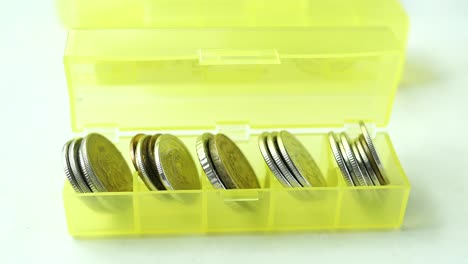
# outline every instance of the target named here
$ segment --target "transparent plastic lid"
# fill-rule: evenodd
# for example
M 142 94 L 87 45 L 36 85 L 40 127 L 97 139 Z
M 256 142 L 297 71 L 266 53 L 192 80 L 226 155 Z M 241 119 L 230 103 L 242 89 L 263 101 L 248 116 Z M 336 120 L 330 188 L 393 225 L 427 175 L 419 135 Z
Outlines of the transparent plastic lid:
M 405 14 L 397 0 L 293 0 L 286 1 L 282 0 L 97 0 L 57 0 L 58 13 L 64 25 L 68 28 L 169 28 L 241 27 L 389 27 L 401 40 L 405 37 Z
M 285 28 L 189 29 L 103 30 L 70 30 L 65 57 L 65 64 L 69 86 L 73 129 L 79 131 L 91 127 L 117 127 L 122 130 L 171 129 L 212 129 L 224 124 L 236 124 L 252 128 L 288 128 L 341 126 L 346 123 L 362 119 L 383 127 L 388 121 L 404 58 L 404 46 L 389 29 L 371 28 Z

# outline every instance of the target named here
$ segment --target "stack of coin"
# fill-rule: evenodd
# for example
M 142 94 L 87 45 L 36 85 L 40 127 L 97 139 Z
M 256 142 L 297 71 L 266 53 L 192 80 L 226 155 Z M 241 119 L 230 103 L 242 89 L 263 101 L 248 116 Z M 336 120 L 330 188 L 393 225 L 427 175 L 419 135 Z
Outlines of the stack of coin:
M 361 133 L 353 142 L 346 133 L 341 133 L 339 136 L 332 132 L 328 133 L 329 141 L 333 155 L 347 185 L 350 186 L 377 186 L 389 184 L 389 182 L 385 175 L 385 172 L 372 140 L 364 123 L 360 122 Z
M 325 178 L 314 160 L 308 151 L 296 137 L 287 131 L 283 131 L 271 133 L 267 132 L 260 135 L 258 142 L 261 153 L 266 163 L 272 172 L 282 185 L 286 187 L 315 187 L 326 186 Z
M 204 171 L 214 188 L 219 189 L 248 189 L 261 188 L 255 173 L 247 159 L 235 143 L 224 134 L 218 134 L 214 135 L 209 133 L 205 133 L 197 139 L 197 143 L 196 147 L 199 160 Z
M 77 138 L 66 143 L 63 148 L 63 166 L 67 178 L 74 190 L 79 193 L 100 192 L 111 192 L 132 191 L 132 174 L 124 158 L 112 142 L 111 142 L 102 135 L 93 133 L 88 135 L 84 138 Z
M 140 177 L 149 190 L 188 190 L 201 189 L 201 186 L 198 173 L 197 168 L 188 149 L 182 141 L 175 136 L 168 134 L 158 134 L 152 135 L 138 134 L 131 139 L 130 144 L 130 156 L 134 166 L 138 172 Z

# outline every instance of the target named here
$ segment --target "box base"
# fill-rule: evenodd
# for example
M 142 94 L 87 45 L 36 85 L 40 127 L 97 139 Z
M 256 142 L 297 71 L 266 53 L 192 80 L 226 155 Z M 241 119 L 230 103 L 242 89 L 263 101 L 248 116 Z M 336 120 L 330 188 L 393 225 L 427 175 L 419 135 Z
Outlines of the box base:
M 370 187 L 347 187 L 330 151 L 326 134 L 296 134 L 316 160 L 328 183 L 327 187 L 287 189 L 283 187 L 268 169 L 258 149 L 256 137 L 237 143 L 251 163 L 262 185 L 262 189 L 240 190 L 214 190 L 200 168 L 202 189 L 190 191 L 148 191 L 135 171 L 133 178 L 133 192 L 111 193 L 95 193 L 81 194 L 75 193 L 67 181 L 63 192 L 68 228 L 71 235 L 82 238 L 95 238 L 113 236 L 128 236 L 225 233 L 258 232 L 266 233 L 323 230 L 351 230 L 394 229 L 401 226 L 405 212 L 410 189 L 409 183 L 399 162 L 388 135 L 380 132 L 374 140 L 391 185 Z M 195 144 L 196 136 L 180 136 L 190 149 L 196 161 Z M 130 137 L 121 137 L 116 144 L 123 153 L 127 153 Z

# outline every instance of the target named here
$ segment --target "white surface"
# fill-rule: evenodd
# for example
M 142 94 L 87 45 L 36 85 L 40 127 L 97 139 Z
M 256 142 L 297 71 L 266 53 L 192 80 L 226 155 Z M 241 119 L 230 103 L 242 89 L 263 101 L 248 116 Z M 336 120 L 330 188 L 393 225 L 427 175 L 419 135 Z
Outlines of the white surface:
M 164 261 L 191 263 L 238 263 L 245 261 L 268 263 L 290 263 L 295 260 L 321 263 L 332 261 L 343 263 L 421 263 L 445 261 L 449 263 L 467 258 L 468 230 L 467 194 L 466 189 L 468 173 L 467 107 L 468 91 L 468 20 L 466 14 L 468 7 L 467 1 L 404 1 L 411 18 L 412 23 L 405 76 L 397 96 L 389 129 L 396 149 L 413 186 L 403 228 L 399 231 L 344 233 L 310 233 L 304 234 L 186 237 L 104 240 L 75 240 L 67 234 L 61 196 L 63 180 L 60 162 L 60 149 L 70 134 L 67 92 L 62 63 L 66 32 L 57 24 L 52 4 L 44 1 L 9 1 L 1 4 L 2 41 L 0 45 L 2 95 L 0 99 L 0 110 L 2 149 L 0 160 L 3 170 L 1 180 L 0 253 L 1 263 L 41 261 L 75 263 L 118 263 L 126 261 L 156 263 Z

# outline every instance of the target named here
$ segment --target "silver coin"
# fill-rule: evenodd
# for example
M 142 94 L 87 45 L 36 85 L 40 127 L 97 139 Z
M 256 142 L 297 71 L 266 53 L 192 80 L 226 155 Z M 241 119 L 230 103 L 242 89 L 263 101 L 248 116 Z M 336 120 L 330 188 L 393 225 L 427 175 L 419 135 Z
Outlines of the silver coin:
M 194 190 L 201 189 L 201 185 L 196 165 L 189 151 L 183 142 L 175 136 L 168 134 L 159 135 L 154 148 L 154 154 L 158 173 L 166 189 L 175 190 Z
M 268 167 L 272 172 L 281 184 L 286 187 L 292 187 L 292 186 L 281 172 L 280 170 L 274 161 L 268 147 L 267 140 L 268 134 L 270 133 L 266 132 L 260 135 L 258 139 L 258 143 L 260 151 L 264 159 L 264 160 Z
M 355 143 L 351 143 L 351 148 L 356 159 L 356 161 L 358 165 L 363 177 L 367 184 L 367 186 L 375 186 L 375 185 L 366 168 L 363 160 Z
M 215 189 L 226 189 L 225 185 L 222 182 L 218 174 L 215 169 L 215 167 L 212 161 L 209 149 L 209 144 L 210 140 L 213 140 L 214 136 L 209 133 L 204 133 L 203 135 L 197 138 L 196 145 L 196 149 L 198 158 L 203 170 L 208 178 L 210 182 Z
M 152 169 L 150 162 L 152 162 L 149 157 L 148 144 L 152 136 L 145 135 L 139 139 L 137 145 L 135 153 L 135 162 L 137 166 L 137 170 L 141 179 L 148 189 L 154 191 L 161 190 L 165 190 L 164 185 L 160 182 L 159 178 L 156 174 L 157 172 Z
M 82 170 L 86 180 L 93 192 L 107 192 L 132 191 L 132 174 L 124 158 L 115 145 L 106 138 L 99 134 L 93 133 L 86 136 L 82 141 L 80 148 L 80 152 L 79 159 Z
M 374 185 L 371 183 L 367 181 L 369 180 L 365 178 L 356 160 L 356 158 L 353 152 L 349 143 L 350 141 L 348 137 L 345 133 L 341 133 L 340 138 L 343 150 L 343 155 L 345 158 L 345 163 L 347 164 L 348 168 L 350 171 L 355 183 L 358 183 L 358 186 L 369 186 L 369 184 Z
M 362 145 L 362 144 L 359 139 L 357 139 L 354 144 L 356 147 L 358 151 L 366 170 L 368 174 L 375 186 L 379 186 L 381 185 L 373 168 Z
M 80 149 L 82 140 L 82 138 L 79 138 L 72 141 L 69 148 L 69 161 L 72 172 L 76 180 L 78 185 L 82 191 L 83 192 L 88 193 L 92 192 L 91 188 L 89 187 L 89 183 L 87 182 L 82 169 L 80 165 L 79 158 Z
M 287 131 L 281 131 L 277 137 L 277 143 L 282 157 L 290 170 L 302 186 L 307 187 L 317 187 L 326 186 L 326 182 L 323 175 L 315 161 L 308 151 L 297 138 Z
M 333 156 L 335 157 L 335 160 L 340 170 L 345 181 L 348 186 L 355 186 L 355 184 L 350 172 L 347 167 L 344 160 L 344 156 L 342 154 L 341 148 L 340 146 L 341 144 L 336 135 L 332 132 L 331 131 L 328 135 L 329 141 Z
M 385 171 L 381 161 L 368 131 L 364 123 L 361 120 L 360 124 L 360 128 L 362 132 L 362 138 L 367 147 L 368 152 L 370 153 L 369 160 L 370 160 L 379 179 L 381 184 L 384 185 L 389 184 L 389 181 L 385 175 Z
M 68 141 L 63 147 L 62 152 L 62 163 L 63 167 L 66 177 L 70 183 L 75 192 L 79 193 L 83 193 L 77 182 L 72 172 L 71 167 L 69 161 L 69 149 L 72 141 Z
M 277 138 L 278 134 L 277 132 L 273 132 L 267 136 L 267 143 L 268 149 L 274 161 L 282 175 L 283 175 L 292 187 L 302 187 L 302 186 L 299 182 L 294 176 L 293 174 L 288 168 L 280 153 L 280 151 L 277 142 Z

